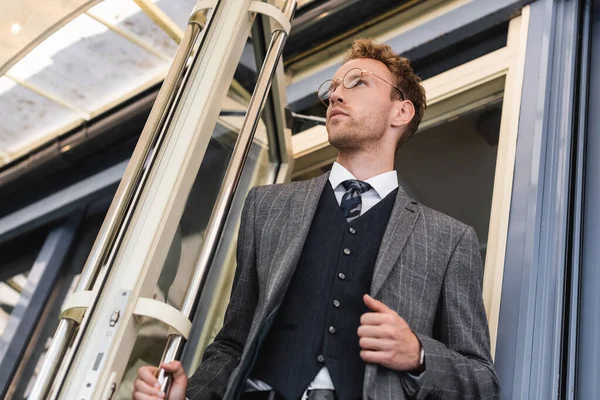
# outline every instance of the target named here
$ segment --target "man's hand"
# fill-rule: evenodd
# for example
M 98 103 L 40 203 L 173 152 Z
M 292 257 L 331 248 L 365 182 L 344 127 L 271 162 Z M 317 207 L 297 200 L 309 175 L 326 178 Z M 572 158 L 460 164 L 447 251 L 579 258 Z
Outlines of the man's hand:
M 361 348 L 360 357 L 367 363 L 379 364 L 390 369 L 399 371 L 418 372 L 420 365 L 420 358 L 421 344 L 417 337 L 412 331 L 405 320 L 383 303 L 367 295 L 363 296 L 364 301 L 371 311 L 362 315 L 358 329 L 359 343 Z
M 132 400 L 152 400 L 165 399 L 165 393 L 160 390 L 160 386 L 156 376 L 158 368 L 151 366 L 143 366 L 138 371 L 138 377 L 134 383 L 134 390 L 132 396 Z M 169 400 L 185 400 L 185 395 L 187 387 L 187 377 L 181 364 L 179 361 L 172 361 L 174 362 L 161 364 L 161 367 L 172 374 L 173 378 L 169 396 Z

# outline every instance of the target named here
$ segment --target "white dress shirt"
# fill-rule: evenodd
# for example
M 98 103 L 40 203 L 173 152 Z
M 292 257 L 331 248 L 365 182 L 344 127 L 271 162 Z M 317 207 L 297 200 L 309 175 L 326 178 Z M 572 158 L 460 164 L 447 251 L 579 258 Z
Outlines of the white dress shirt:
M 361 195 L 362 199 L 361 216 L 398 187 L 398 180 L 396 171 L 389 171 L 367 179 L 365 182 L 370 184 L 372 188 Z M 329 177 L 329 182 L 334 191 L 335 196 L 339 206 L 345 191 L 342 182 L 350 179 L 357 180 L 354 175 L 339 163 L 334 162 Z M 323 366 L 308 387 L 307 390 L 318 389 L 335 389 L 327 367 Z M 259 380 L 248 379 L 245 388 L 246 391 L 267 391 L 272 389 L 269 385 Z M 301 398 L 304 400 L 307 398 L 306 390 Z
M 396 171 L 392 170 L 375 176 L 364 181 L 370 184 L 372 188 L 361 195 L 362 200 L 361 215 L 365 213 L 398 187 L 398 179 Z M 334 161 L 329 178 L 329 181 L 334 191 L 339 206 L 345 191 L 342 182 L 351 179 L 356 181 L 356 177 L 344 167 L 338 163 Z

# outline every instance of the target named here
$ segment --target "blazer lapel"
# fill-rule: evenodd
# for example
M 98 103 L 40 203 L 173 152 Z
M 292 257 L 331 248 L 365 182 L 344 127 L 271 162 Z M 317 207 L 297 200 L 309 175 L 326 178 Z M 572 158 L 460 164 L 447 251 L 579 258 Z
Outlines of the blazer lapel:
M 327 182 L 328 184 L 329 172 L 316 178 L 306 182 L 305 186 L 297 189 L 293 192 L 291 202 L 291 208 L 286 229 L 291 230 L 293 239 L 288 243 L 283 243 L 277 251 L 284 254 L 278 267 L 279 272 L 274 279 L 269 290 L 273 295 L 271 299 L 275 302 L 266 309 L 271 310 L 280 305 L 286 292 L 296 268 L 321 195 Z M 278 240 L 278 238 L 273 238 L 273 240 Z
M 376 261 L 371 288 L 371 296 L 374 297 L 378 294 L 383 284 L 394 267 L 414 227 L 416 221 L 420 212 L 420 208 L 416 202 L 411 199 L 399 188 L 391 215 L 383 237 Z

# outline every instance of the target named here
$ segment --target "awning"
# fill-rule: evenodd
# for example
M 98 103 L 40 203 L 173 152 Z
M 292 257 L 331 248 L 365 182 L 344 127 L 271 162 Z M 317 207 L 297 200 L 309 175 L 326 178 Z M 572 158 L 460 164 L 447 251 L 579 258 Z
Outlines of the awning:
M 196 0 L 68 0 L 0 0 L 2 12 L 0 16 L 0 115 L 0 167 L 18 158 L 33 149 L 129 99 L 164 79 L 177 48 L 177 36 L 182 34 Z

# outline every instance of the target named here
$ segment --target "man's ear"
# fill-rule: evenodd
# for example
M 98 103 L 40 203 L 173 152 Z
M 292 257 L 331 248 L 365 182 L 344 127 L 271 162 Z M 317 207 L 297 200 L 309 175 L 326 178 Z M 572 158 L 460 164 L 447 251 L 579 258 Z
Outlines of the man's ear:
M 415 115 L 415 110 L 414 106 L 411 101 L 395 100 L 395 104 L 396 103 L 392 109 L 392 126 L 397 127 L 407 126 Z

